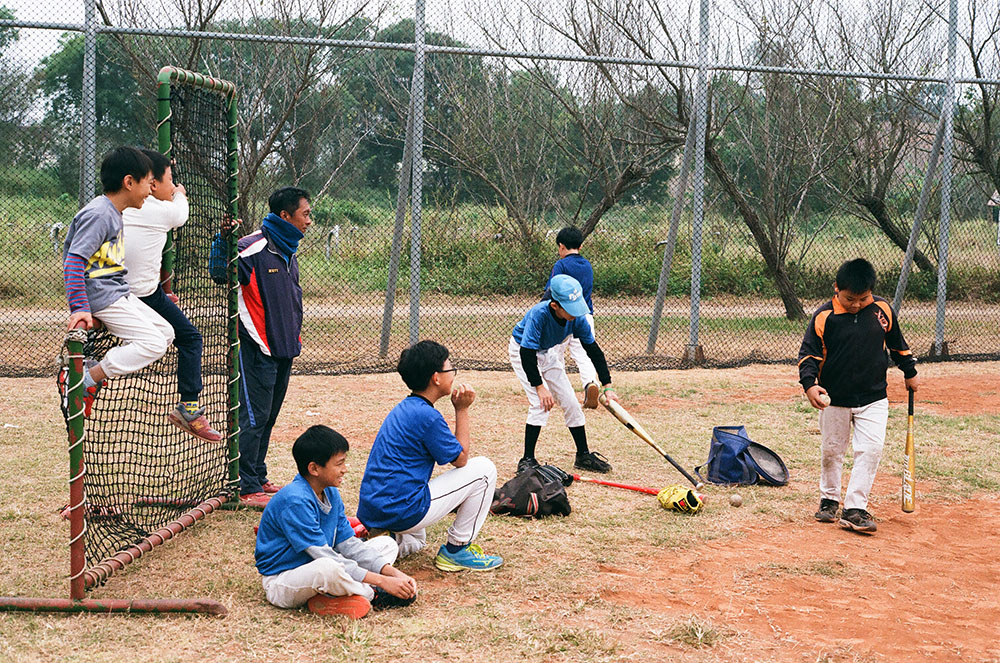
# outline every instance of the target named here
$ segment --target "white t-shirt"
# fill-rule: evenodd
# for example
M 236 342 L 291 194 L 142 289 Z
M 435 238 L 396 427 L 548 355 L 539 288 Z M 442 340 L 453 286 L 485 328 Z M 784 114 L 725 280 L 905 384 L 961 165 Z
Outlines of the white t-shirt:
M 161 201 L 149 195 L 141 208 L 127 208 L 123 214 L 124 240 L 125 251 L 124 264 L 127 269 L 126 279 L 130 287 L 131 293 L 139 297 L 144 297 L 153 293 L 159 284 L 162 252 L 166 241 L 167 231 L 183 226 L 189 215 L 189 206 L 186 197 L 178 191 L 174 195 L 172 201 Z

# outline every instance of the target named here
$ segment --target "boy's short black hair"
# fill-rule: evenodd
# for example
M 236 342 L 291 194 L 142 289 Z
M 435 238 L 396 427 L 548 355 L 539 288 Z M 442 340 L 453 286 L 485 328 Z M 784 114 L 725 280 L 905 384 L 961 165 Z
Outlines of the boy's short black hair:
M 103 193 L 116 193 L 122 189 L 124 178 L 130 174 L 136 181 L 141 180 L 151 173 L 153 166 L 149 158 L 139 149 L 127 146 L 122 146 L 112 150 L 105 155 L 100 166 L 100 176 Z
M 287 186 L 278 189 L 271 194 L 268 199 L 269 211 L 274 214 L 280 216 L 281 211 L 286 211 L 289 215 L 293 215 L 300 205 L 300 202 L 303 198 L 310 202 L 310 195 L 307 190 L 291 186 Z
M 568 249 L 579 249 L 584 241 L 583 235 L 579 228 L 572 226 L 567 226 L 560 230 L 556 237 L 556 243 L 561 244 Z
M 152 173 L 155 180 L 161 181 L 167 169 L 172 166 L 171 160 L 160 152 L 152 149 L 142 148 L 142 153 L 150 159 L 152 166 Z
M 836 285 L 839 290 L 845 290 L 857 294 L 863 294 L 874 289 L 877 279 L 876 271 L 870 262 L 862 258 L 857 258 L 843 263 L 838 270 L 836 276 Z
M 309 428 L 296 439 L 292 447 L 292 454 L 300 474 L 304 477 L 309 477 L 308 469 L 310 462 L 314 462 L 324 467 L 331 457 L 339 453 L 346 453 L 349 449 L 348 441 L 341 434 L 325 425 L 314 425 Z
M 441 370 L 450 353 L 446 347 L 432 340 L 424 340 L 402 351 L 396 368 L 406 385 L 413 391 L 421 391 L 427 387 L 433 374 Z

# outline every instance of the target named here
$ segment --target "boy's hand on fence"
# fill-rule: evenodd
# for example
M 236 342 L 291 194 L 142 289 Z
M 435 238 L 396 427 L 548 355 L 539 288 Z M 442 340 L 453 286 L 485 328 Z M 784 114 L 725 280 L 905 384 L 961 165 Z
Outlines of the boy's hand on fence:
M 541 407 L 547 412 L 551 410 L 554 405 L 554 400 L 551 394 L 545 385 L 543 384 L 536 387 L 536 391 L 539 398 Z
M 223 217 L 220 227 L 220 232 L 224 237 L 237 230 L 242 224 L 242 219 L 234 219 L 228 215 Z
M 94 328 L 94 319 L 89 311 L 78 311 L 70 315 L 67 325 L 67 330 L 72 331 L 80 322 L 84 322 L 84 328 L 89 330 Z
M 812 406 L 817 409 L 823 409 L 829 405 L 830 400 L 826 390 L 817 384 L 815 384 L 807 390 L 806 393 L 807 398 Z

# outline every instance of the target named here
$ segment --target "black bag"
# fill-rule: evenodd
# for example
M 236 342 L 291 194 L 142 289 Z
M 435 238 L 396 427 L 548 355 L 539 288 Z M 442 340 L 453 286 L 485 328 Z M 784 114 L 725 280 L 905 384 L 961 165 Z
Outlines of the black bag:
M 572 481 L 571 477 L 561 469 L 550 466 L 541 466 L 528 469 L 512 478 L 495 491 L 494 499 L 490 511 L 496 515 L 508 515 L 539 518 L 552 515 L 566 516 L 570 514 L 571 510 L 564 484 L 566 476 Z
M 705 464 L 695 468 L 696 475 L 704 481 L 716 484 L 733 485 L 746 485 L 759 484 L 781 486 L 788 483 L 788 470 L 778 455 L 769 449 L 752 441 L 743 426 L 718 426 L 713 429 L 709 452 L 709 457 Z M 706 476 L 702 477 L 701 470 L 707 467 Z

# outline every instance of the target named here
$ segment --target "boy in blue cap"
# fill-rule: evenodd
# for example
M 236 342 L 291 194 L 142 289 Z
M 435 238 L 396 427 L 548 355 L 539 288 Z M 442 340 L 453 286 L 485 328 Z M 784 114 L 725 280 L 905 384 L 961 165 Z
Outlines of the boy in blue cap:
M 593 330 L 587 318 L 590 311 L 579 282 L 566 274 L 556 274 L 549 282 L 550 297 L 533 306 L 514 328 L 508 346 L 509 360 L 529 400 L 529 410 L 525 427 L 523 456 L 518 464 L 518 472 L 540 465 L 534 456 L 537 439 L 555 402 L 559 403 L 576 446 L 575 468 L 607 474 L 612 469 L 605 456 L 589 450 L 585 428 L 585 417 L 566 372 L 562 342 L 569 336 L 579 339 L 603 386 L 603 392 L 609 399 L 619 401 L 611 385 L 611 379 L 605 357 L 594 337 Z

